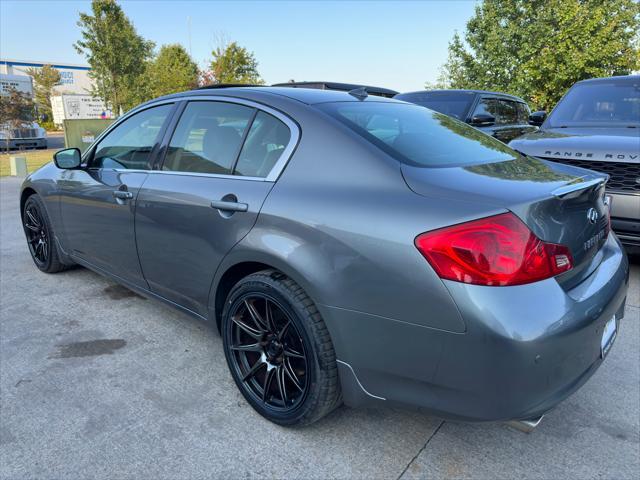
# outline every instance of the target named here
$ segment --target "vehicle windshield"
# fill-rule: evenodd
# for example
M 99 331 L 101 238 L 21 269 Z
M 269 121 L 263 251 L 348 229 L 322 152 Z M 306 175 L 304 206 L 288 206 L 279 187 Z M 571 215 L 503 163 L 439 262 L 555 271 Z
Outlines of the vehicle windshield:
M 416 166 L 440 167 L 445 166 L 458 166 L 510 160 L 517 157 L 517 153 L 502 143 L 478 130 L 448 116 L 416 105 L 368 101 L 366 102 L 341 102 L 320 104 L 316 106 L 401 162 Z
M 445 114 L 451 116 L 460 120 L 464 120 L 475 96 L 474 92 L 412 92 L 398 95 L 393 98 L 400 100 L 416 104 Z
M 552 112 L 547 121 L 547 126 L 552 128 L 573 127 L 621 126 L 626 127 L 640 126 L 640 79 L 618 80 L 608 82 L 588 82 L 575 85 L 569 91 Z

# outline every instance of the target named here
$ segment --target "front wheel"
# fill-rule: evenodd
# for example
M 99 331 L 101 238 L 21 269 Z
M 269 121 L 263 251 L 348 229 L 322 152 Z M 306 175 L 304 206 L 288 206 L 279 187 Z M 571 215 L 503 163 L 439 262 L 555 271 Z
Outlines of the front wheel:
M 24 205 L 22 214 L 23 226 L 32 258 L 37 268 L 46 273 L 57 273 L 70 267 L 62 262 L 56 245 L 52 227 L 43 202 L 36 193 L 28 197 Z
M 226 359 L 235 382 L 244 396 L 254 409 L 269 420 L 282 425 L 304 425 L 316 422 L 340 404 L 340 390 L 334 349 L 326 327 L 316 307 L 300 286 L 285 276 L 273 270 L 266 270 L 243 278 L 232 290 L 225 305 L 222 323 L 223 342 Z

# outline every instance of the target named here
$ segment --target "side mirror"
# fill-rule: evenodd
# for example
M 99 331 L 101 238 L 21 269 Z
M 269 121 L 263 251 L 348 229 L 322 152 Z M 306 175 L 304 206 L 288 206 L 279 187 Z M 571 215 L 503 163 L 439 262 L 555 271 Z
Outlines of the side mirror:
M 70 148 L 62 150 L 55 153 L 53 158 L 55 164 L 58 168 L 65 169 L 74 169 L 79 167 L 81 163 L 81 154 L 79 148 Z
M 470 124 L 474 126 L 490 126 L 495 124 L 495 117 L 491 115 L 487 114 L 475 114 L 471 119 Z
M 541 126 L 544 122 L 547 117 L 547 115 L 546 111 L 537 111 L 532 113 L 529 117 L 529 124 L 536 126 Z

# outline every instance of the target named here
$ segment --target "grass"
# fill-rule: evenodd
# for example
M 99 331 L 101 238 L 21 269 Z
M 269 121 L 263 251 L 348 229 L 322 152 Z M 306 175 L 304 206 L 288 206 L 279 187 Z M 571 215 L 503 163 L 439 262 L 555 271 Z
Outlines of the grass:
M 0 155 L 0 177 L 10 175 L 10 156 L 24 156 L 27 160 L 27 169 L 29 173 L 33 172 L 43 165 L 51 161 L 54 153 L 58 149 L 48 149 L 46 150 L 39 150 L 17 151 L 12 152 L 9 154 L 4 153 Z

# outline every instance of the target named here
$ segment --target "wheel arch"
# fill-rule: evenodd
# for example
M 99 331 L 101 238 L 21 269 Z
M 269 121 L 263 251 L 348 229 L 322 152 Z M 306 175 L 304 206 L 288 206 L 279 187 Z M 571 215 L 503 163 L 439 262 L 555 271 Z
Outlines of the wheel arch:
M 288 277 L 301 286 L 317 306 L 318 301 L 313 288 L 304 276 L 278 257 L 269 255 L 263 252 L 256 252 L 249 254 L 244 250 L 240 252 L 231 252 L 225 259 L 216 272 L 209 296 L 209 318 L 215 320 L 217 328 L 221 331 L 221 322 L 224 303 L 234 285 L 243 278 L 251 274 L 264 270 L 272 269 Z
M 20 203 L 20 214 L 22 217 L 22 213 L 24 209 L 24 206 L 28 198 L 33 195 L 38 193 L 35 189 L 29 186 L 26 187 L 21 190 Z

